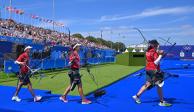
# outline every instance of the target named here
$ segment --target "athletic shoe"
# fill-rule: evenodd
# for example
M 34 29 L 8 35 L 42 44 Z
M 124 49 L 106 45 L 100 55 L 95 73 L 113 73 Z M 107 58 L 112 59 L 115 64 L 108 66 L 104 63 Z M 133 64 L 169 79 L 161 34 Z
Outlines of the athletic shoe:
M 62 96 L 58 98 L 65 103 L 69 102 L 68 101 L 65 97 Z
M 167 106 L 168 107 L 173 105 L 169 103 L 168 103 L 165 101 L 161 102 L 157 105 L 162 106 Z
M 93 102 L 89 101 L 91 100 L 85 99 L 83 101 L 82 99 L 82 104 L 91 104 Z
M 12 101 L 20 102 L 22 100 L 17 96 L 13 96 L 12 99 Z
M 43 98 L 40 96 L 35 96 L 34 98 L 34 102 L 37 102 L 41 100 Z
M 141 103 L 141 100 L 135 95 L 133 96 L 132 97 L 138 105 L 139 104 Z

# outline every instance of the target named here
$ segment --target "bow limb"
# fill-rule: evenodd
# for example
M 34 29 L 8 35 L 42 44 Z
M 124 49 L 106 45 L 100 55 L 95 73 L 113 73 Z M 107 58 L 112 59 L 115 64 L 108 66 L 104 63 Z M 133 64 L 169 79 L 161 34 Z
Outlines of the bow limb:
M 133 29 L 137 30 L 139 32 L 143 39 L 146 44 L 148 44 L 148 41 L 147 40 L 139 28 L 134 27 Z

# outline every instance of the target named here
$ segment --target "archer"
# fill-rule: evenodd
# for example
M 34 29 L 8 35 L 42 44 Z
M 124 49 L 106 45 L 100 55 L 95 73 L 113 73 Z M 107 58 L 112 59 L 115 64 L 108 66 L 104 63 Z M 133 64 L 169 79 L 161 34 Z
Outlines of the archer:
M 74 90 L 74 89 L 77 84 L 79 94 L 80 94 L 82 101 L 81 103 L 84 104 L 90 104 L 91 102 L 90 100 L 86 99 L 83 93 L 82 83 L 81 80 L 81 76 L 79 72 L 80 68 L 80 57 L 78 53 L 80 48 L 81 44 L 75 44 L 73 45 L 72 46 L 72 51 L 70 51 L 69 59 L 70 69 L 69 73 L 68 73 L 70 80 L 70 84 L 66 89 L 64 93 L 59 99 L 64 102 L 66 103 L 68 102 L 67 97 L 67 96 L 69 92 Z
M 161 73 L 160 68 L 160 61 L 162 58 L 164 54 L 164 52 L 163 50 L 159 50 L 159 42 L 158 44 L 157 40 L 152 40 L 148 42 L 148 48 L 146 52 L 146 68 L 145 66 L 146 72 L 146 82 L 141 88 L 137 94 L 131 97 L 135 100 L 136 103 L 140 104 L 141 102 L 140 97 L 144 91 L 149 89 L 155 86 L 156 84 L 158 93 L 160 99 L 159 106 L 170 106 L 173 104 L 168 103 L 165 101 L 164 101 L 162 89 L 164 77 L 164 74 Z
M 40 101 L 42 97 L 40 96 L 36 96 L 34 92 L 33 93 L 32 84 L 30 80 L 30 71 L 28 67 L 29 63 L 29 57 L 30 49 L 32 48 L 31 46 L 27 46 L 24 50 L 24 53 L 23 53 L 19 56 L 15 62 L 16 63 L 20 65 L 20 71 L 18 75 L 17 74 L 18 80 L 17 87 L 13 97 L 12 96 L 12 101 L 20 102 L 21 100 L 18 96 L 18 94 L 20 90 L 23 85 L 27 85 L 28 89 L 33 97 L 34 97 L 34 102 L 36 102 Z

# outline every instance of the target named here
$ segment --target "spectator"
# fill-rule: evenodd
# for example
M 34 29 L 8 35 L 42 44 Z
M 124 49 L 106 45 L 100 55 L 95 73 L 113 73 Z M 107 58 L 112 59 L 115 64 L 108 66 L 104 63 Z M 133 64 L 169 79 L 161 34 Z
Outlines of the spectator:
M 48 29 L 44 29 L 44 28 L 37 27 L 30 25 L 28 25 L 20 23 L 16 23 L 14 20 L 10 19 L 1 19 L 0 17 L 0 35 L 14 37 L 23 38 L 32 39 L 34 43 L 42 43 L 46 45 L 50 45 L 52 46 L 57 45 L 61 45 L 65 46 L 69 44 L 69 40 L 68 35 L 60 32 Z M 71 44 L 79 43 L 83 45 L 87 45 L 89 47 L 103 48 L 105 49 L 109 48 L 106 46 L 104 46 L 100 44 L 97 44 L 93 42 L 89 42 L 88 40 L 84 39 L 77 38 L 73 37 L 71 37 Z

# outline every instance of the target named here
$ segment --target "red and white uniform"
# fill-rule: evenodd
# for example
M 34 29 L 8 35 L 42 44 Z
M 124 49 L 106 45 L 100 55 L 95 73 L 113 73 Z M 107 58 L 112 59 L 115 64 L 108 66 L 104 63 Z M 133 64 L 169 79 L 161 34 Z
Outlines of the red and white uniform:
M 158 65 L 153 62 L 159 57 L 159 55 L 155 49 L 154 48 L 149 50 L 146 52 L 146 70 L 160 70 L 160 66 L 158 63 Z
M 23 53 L 18 57 L 16 61 L 21 62 L 25 62 L 27 66 L 28 65 L 29 63 L 29 57 L 27 53 L 25 52 Z M 29 70 L 28 67 L 24 65 L 20 65 L 20 71 L 22 74 L 26 74 L 28 71 Z
M 70 54 L 69 59 L 71 63 L 72 63 L 70 67 L 72 69 L 79 69 L 80 67 L 80 57 L 77 51 L 74 51 Z

